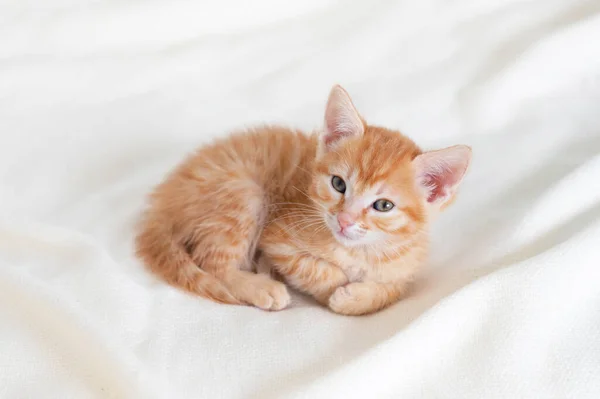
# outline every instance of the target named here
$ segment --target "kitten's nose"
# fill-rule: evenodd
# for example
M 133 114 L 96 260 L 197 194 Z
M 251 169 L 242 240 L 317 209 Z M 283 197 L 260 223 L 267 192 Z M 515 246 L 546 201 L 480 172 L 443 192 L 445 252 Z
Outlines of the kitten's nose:
M 355 222 L 354 218 L 348 213 L 344 212 L 342 212 L 337 215 L 338 222 L 341 228 L 344 229 L 349 227 L 353 225 Z

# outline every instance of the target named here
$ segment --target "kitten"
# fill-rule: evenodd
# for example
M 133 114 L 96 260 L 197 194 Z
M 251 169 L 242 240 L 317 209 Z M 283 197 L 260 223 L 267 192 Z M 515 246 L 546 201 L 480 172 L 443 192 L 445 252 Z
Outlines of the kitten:
M 471 149 L 464 144 L 426 153 L 399 132 L 367 124 L 357 111 L 347 92 L 341 86 L 333 86 L 327 103 L 323 130 L 310 135 L 280 127 L 265 127 L 238 133 L 204 146 L 178 166 L 152 193 L 136 239 L 136 252 L 150 269 L 170 284 L 221 303 L 248 304 L 267 310 L 280 310 L 289 305 L 290 299 L 286 286 L 268 275 L 254 273 L 256 263 L 269 265 L 290 285 L 310 295 L 336 313 L 354 315 L 374 313 L 401 299 L 426 258 L 428 250 L 428 226 L 437 213 L 452 201 L 471 160 Z

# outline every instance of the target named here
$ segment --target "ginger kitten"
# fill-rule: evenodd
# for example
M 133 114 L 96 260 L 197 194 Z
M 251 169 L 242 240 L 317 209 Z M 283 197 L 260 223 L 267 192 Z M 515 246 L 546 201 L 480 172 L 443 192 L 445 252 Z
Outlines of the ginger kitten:
M 327 101 L 324 129 L 310 135 L 280 127 L 265 127 L 238 133 L 204 146 L 178 166 L 152 193 L 136 239 L 136 252 L 150 270 L 174 286 L 221 303 L 253 305 L 262 309 L 279 310 L 288 306 L 290 299 L 286 286 L 264 274 L 254 273 L 256 262 L 269 264 L 288 284 L 310 295 L 336 313 L 354 315 L 373 313 L 401 299 L 426 258 L 428 249 L 428 225 L 436 214 L 452 201 L 471 159 L 471 149 L 464 144 L 426 153 L 399 132 L 367 124 L 355 108 L 347 92 L 339 86 L 334 86 Z

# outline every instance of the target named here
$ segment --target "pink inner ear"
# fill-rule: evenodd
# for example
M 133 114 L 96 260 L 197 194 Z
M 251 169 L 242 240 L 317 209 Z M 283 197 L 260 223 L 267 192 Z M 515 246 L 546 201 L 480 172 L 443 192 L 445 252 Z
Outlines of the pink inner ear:
M 443 200 L 451 195 L 453 190 L 461 181 L 468 167 L 471 155 L 471 150 L 465 146 L 456 146 L 442 150 L 425 153 L 417 157 L 415 161 L 416 163 L 417 177 L 419 184 L 427 190 L 427 200 L 430 204 L 439 200 Z
M 429 188 L 429 195 L 427 198 L 427 202 L 434 202 L 439 198 L 446 196 L 446 191 L 444 188 L 444 184 L 443 180 L 439 176 L 427 174 L 422 177 L 422 184 L 428 188 Z
M 333 131 L 329 131 L 331 132 L 324 137 L 324 141 L 325 145 L 329 147 L 333 144 L 337 142 L 341 139 L 351 136 L 352 136 L 352 134 L 347 132 Z
M 325 131 L 322 139 L 327 148 L 332 148 L 340 141 L 353 136 L 363 135 L 364 131 L 364 125 L 347 92 L 339 86 L 335 86 L 331 92 L 327 104 L 325 114 Z
M 429 190 L 429 194 L 427 200 L 429 203 L 434 202 L 440 198 L 446 197 L 448 194 L 448 189 L 456 183 L 446 174 L 425 174 L 422 178 L 422 184 L 426 186 Z

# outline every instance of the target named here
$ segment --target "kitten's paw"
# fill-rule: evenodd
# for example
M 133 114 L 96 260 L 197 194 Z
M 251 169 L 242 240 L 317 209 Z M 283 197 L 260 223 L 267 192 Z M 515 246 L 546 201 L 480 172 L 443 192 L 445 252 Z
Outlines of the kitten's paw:
M 360 315 L 366 313 L 370 306 L 370 302 L 369 298 L 370 288 L 364 284 L 358 283 L 351 283 L 336 289 L 329 299 L 328 306 L 333 312 L 345 315 Z
M 287 288 L 284 284 L 269 278 L 265 278 L 257 281 L 254 294 L 252 296 L 252 304 L 257 307 L 266 310 L 281 310 L 287 307 L 291 303 L 291 298 L 288 292 Z

